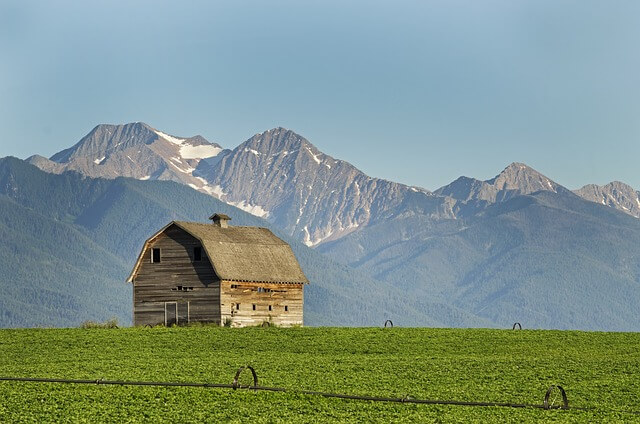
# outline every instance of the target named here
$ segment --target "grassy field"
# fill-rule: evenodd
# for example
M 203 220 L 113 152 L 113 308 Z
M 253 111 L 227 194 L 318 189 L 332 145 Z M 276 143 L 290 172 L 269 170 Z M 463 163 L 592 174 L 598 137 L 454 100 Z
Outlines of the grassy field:
M 565 386 L 571 406 L 594 408 L 590 411 L 525 409 L 497 407 L 439 406 L 330 399 L 311 395 L 203 388 L 167 387 L 141 387 L 0 382 L 0 422 L 279 422 L 640 422 L 640 416 L 629 411 L 640 411 L 640 334 L 467 329 L 355 328 L 257 328 L 235 329 L 207 327 L 184 328 L 66 329 L 0 330 L 0 376 L 231 383 L 238 366 L 250 364 L 257 370 L 261 385 L 352 394 L 397 397 L 409 395 L 415 398 L 541 404 L 546 389 L 553 383 Z

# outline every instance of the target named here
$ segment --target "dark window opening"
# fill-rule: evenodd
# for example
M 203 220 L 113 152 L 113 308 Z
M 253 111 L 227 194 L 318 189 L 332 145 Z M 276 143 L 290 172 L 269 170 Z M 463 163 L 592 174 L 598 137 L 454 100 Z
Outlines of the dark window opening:
M 284 311 L 287 312 L 288 312 L 288 307 L 286 304 L 284 307 Z
M 152 263 L 160 263 L 160 257 L 161 259 L 160 252 L 160 248 L 153 248 L 152 251 Z
M 270 310 L 268 311 L 272 311 L 272 305 L 269 305 L 268 309 Z
M 256 304 L 253 304 L 252 307 L 252 308 L 255 312 L 256 308 Z
M 258 287 L 257 291 L 260 293 L 264 293 L 271 292 L 274 290 L 268 288 Z
M 193 251 L 193 255 L 194 261 L 201 261 L 202 259 L 202 251 L 201 247 L 194 247 Z
M 233 288 L 239 288 L 239 285 L 233 284 L 230 286 L 233 290 Z
M 194 288 L 193 287 L 181 286 L 177 286 L 171 289 L 173 291 L 193 291 Z
M 239 310 L 240 308 L 240 304 L 238 304 L 240 303 L 236 304 L 236 310 Z

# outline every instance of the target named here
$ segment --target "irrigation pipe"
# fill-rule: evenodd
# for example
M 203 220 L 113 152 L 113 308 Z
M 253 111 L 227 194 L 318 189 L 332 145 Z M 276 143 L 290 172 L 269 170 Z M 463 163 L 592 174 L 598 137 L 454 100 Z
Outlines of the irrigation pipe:
M 377 402 L 409 403 L 414 404 L 449 405 L 489 407 L 534 408 L 549 410 L 554 409 L 571 410 L 595 410 L 595 408 L 572 407 L 570 408 L 565 390 L 561 386 L 553 385 L 548 389 L 541 404 L 533 404 L 498 402 L 491 402 L 444 400 L 418 399 L 408 396 L 400 398 L 354 395 L 307 390 L 296 390 L 279 387 L 259 386 L 257 374 L 251 366 L 239 367 L 232 384 L 187 382 L 170 382 L 136 381 L 93 379 L 32 378 L 28 377 L 0 377 L 0 381 L 43 383 L 82 384 L 101 385 L 136 386 L 185 387 L 220 388 L 237 390 L 241 389 L 258 391 L 285 392 L 352 400 L 361 400 Z M 254 381 L 252 385 L 243 385 L 239 383 L 239 378 L 244 370 L 250 370 Z M 558 392 L 561 397 L 563 403 L 555 405 Z M 640 412 L 628 411 L 614 411 L 633 414 L 640 414 Z M 555 397 L 551 400 L 551 395 L 555 393 Z

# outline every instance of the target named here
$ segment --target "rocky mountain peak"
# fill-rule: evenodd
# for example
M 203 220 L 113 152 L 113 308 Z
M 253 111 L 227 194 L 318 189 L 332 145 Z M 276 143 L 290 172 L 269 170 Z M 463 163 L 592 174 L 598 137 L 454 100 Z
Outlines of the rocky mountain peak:
M 619 181 L 613 181 L 603 186 L 603 187 L 608 189 L 615 193 L 626 194 L 635 193 L 637 192 L 634 188 L 627 184 Z
M 186 159 L 204 158 L 214 156 L 222 150 L 220 146 L 207 140 L 201 136 L 197 136 L 185 138 L 174 136 L 160 131 L 143 122 L 135 122 L 121 125 L 101 124 L 95 127 L 75 145 L 52 156 L 49 160 L 59 163 L 69 163 L 76 159 L 90 159 L 97 164 L 101 164 L 111 156 L 132 148 L 138 149 L 142 146 L 149 146 L 155 143 L 165 144 L 180 149 L 179 157 Z
M 514 190 L 521 194 L 529 194 L 541 190 L 557 192 L 559 185 L 534 169 L 523 163 L 513 162 L 508 166 L 499 174 L 491 180 L 485 181 L 490 185 L 494 186 L 498 190 Z
M 633 187 L 619 181 L 614 181 L 602 186 L 591 184 L 587 185 L 573 192 L 583 198 L 590 201 L 615 208 L 637 218 L 640 218 L 640 192 L 636 191 Z
M 278 127 L 255 135 L 240 145 L 236 150 L 251 149 L 261 153 L 268 154 L 297 151 L 302 147 L 306 146 L 310 146 L 315 150 L 317 150 L 308 140 L 291 130 L 282 127 Z
M 121 131 L 125 133 L 130 133 L 135 132 L 139 133 L 145 131 L 154 131 L 153 127 L 143 122 L 130 122 L 132 123 L 118 124 L 109 124 L 105 123 L 96 125 L 87 135 L 89 137 L 97 133 L 104 132 L 112 132 L 110 133 Z
M 139 122 L 121 125 L 100 124 L 93 128 L 90 132 L 74 145 L 70 148 L 64 150 L 53 155 L 50 160 L 59 163 L 70 163 L 74 158 L 85 157 L 106 157 L 112 151 L 129 147 L 141 144 L 149 144 L 158 137 L 151 127 L 146 124 Z
M 206 162 L 214 158 L 224 151 L 219 145 L 208 141 L 202 136 L 183 138 L 164 133 L 143 122 L 136 122 L 121 125 L 99 124 L 73 146 L 54 155 L 49 159 L 36 156 L 29 158 L 29 162 L 48 172 L 59 173 L 69 170 L 73 170 L 92 177 L 114 178 L 123 176 L 146 180 L 150 179 L 171 180 L 185 184 L 195 189 L 207 192 L 206 182 L 195 174 L 196 169 Z
M 255 135 L 234 149 L 227 161 L 238 161 L 241 157 L 244 162 L 261 164 L 260 168 L 281 168 L 292 167 L 309 170 L 316 168 L 321 169 L 317 172 L 326 173 L 341 162 L 323 153 L 304 137 L 286 128 L 278 127 Z M 291 168 L 289 174 L 293 176 L 294 172 Z
M 481 189 L 487 184 L 487 182 L 464 176 L 461 176 L 451 183 L 433 192 L 437 195 L 447 196 L 458 200 L 465 201 L 469 200 Z
M 201 175 L 210 185 L 212 194 L 228 203 L 265 218 L 310 246 L 337 239 L 386 214 L 390 214 L 402 205 L 405 200 L 425 197 L 429 194 L 424 190 L 369 177 L 347 162 L 335 159 L 319 150 L 305 138 L 290 130 L 279 127 L 255 135 L 221 158 L 214 169 Z M 429 209 L 428 213 L 436 213 L 440 205 L 436 200 L 421 209 Z
M 464 203 L 476 203 L 480 202 L 481 206 L 507 200 L 517 195 L 530 194 L 542 190 L 547 191 L 558 192 L 562 187 L 534 169 L 523 163 L 515 162 L 509 165 L 495 177 L 489 180 L 483 181 L 467 177 L 461 177 L 450 184 L 435 191 L 437 195 L 448 196 Z

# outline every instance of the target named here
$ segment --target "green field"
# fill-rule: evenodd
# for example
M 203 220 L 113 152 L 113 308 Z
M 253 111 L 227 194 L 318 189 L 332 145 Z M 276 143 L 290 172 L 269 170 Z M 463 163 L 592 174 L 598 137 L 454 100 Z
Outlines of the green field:
M 0 376 L 120 380 L 177 381 L 231 383 L 238 366 L 250 364 L 257 370 L 260 385 L 361 395 L 434 399 L 541 404 L 546 389 L 553 383 L 565 386 L 571 406 L 594 408 L 588 411 L 526 409 L 390 403 L 335 399 L 292 392 L 280 393 L 207 388 L 82 385 L 47 383 L 0 382 L 0 422 L 279 422 L 603 422 L 640 422 L 640 394 L 640 333 L 596 333 L 565 331 L 526 331 L 470 329 L 354 328 L 257 328 L 233 329 L 210 327 L 183 328 L 67 329 L 0 330 Z

